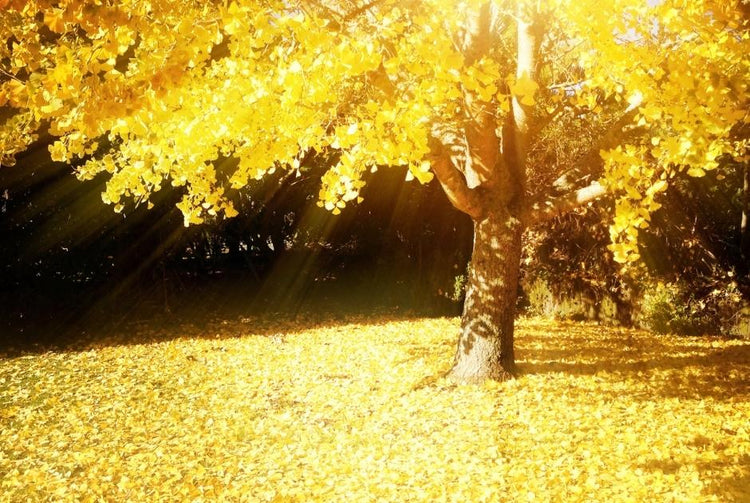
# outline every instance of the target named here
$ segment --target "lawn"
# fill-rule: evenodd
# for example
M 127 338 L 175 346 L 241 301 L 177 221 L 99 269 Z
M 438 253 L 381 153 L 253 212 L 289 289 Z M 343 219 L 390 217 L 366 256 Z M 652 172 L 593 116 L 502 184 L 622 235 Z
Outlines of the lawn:
M 513 381 L 461 387 L 440 378 L 451 361 L 459 320 L 363 318 L 330 323 L 240 319 L 198 327 L 183 325 L 155 331 L 146 326 L 72 350 L 0 357 L 0 501 L 463 501 L 636 501 L 750 501 L 750 340 L 657 336 L 644 331 L 530 319 L 518 322 L 517 353 L 522 376 Z

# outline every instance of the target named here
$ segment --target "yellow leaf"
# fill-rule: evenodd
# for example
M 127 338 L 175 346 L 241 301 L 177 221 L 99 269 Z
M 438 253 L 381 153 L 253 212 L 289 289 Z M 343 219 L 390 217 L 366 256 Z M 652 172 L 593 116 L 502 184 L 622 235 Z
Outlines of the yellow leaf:
M 64 10 L 59 8 L 53 8 L 44 13 L 44 22 L 51 31 L 55 33 L 63 33 L 65 30 L 65 24 L 63 18 Z
M 59 110 L 63 107 L 63 103 L 60 99 L 56 98 L 47 104 L 39 108 L 44 114 L 53 114 Z
M 523 105 L 531 106 L 535 104 L 534 96 L 539 87 L 539 86 L 534 80 L 530 78 L 527 72 L 524 72 L 511 86 L 511 91 L 519 100 Z
M 8 82 L 9 91 L 8 94 L 8 98 L 11 104 L 15 106 L 23 106 L 23 99 L 27 91 L 26 86 L 21 80 L 13 79 Z
M 653 184 L 652 189 L 653 192 L 661 192 L 667 189 L 667 182 L 664 180 L 658 180 L 657 182 Z
M 239 214 L 237 210 L 235 209 L 233 205 L 230 204 L 224 207 L 224 213 L 227 219 L 228 218 L 232 218 L 238 215 Z

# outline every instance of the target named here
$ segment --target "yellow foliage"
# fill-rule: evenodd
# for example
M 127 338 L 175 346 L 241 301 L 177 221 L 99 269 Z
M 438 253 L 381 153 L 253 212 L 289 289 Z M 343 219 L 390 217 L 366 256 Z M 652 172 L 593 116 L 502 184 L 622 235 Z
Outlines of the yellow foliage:
M 534 80 L 529 77 L 528 73 L 525 73 L 510 83 L 511 92 L 518 97 L 521 104 L 528 106 L 533 106 L 535 103 L 534 95 L 540 87 Z
M 342 161 L 329 166 L 319 193 L 321 205 L 335 212 L 359 197 L 364 173 L 378 167 L 401 166 L 422 183 L 432 180 L 430 139 L 435 124 L 463 132 L 479 124 L 495 134 L 506 126 L 514 100 L 526 107 L 532 140 L 546 137 L 534 128 L 549 119 L 554 132 L 558 118 L 577 113 L 577 120 L 591 120 L 593 137 L 611 123 L 621 145 L 605 145 L 603 183 L 619 201 L 612 241 L 619 261 L 630 262 L 638 251 L 634 239 L 677 172 L 698 176 L 717 168 L 722 157 L 746 158 L 750 144 L 736 126 L 749 120 L 750 22 L 738 1 L 554 0 L 525 3 L 538 19 L 533 31 L 540 50 L 534 75 L 518 70 L 517 2 L 494 2 L 493 40 L 461 47 L 484 2 L 460 0 L 378 1 L 347 18 L 351 2 L 129 0 L 125 1 L 5 1 L 0 13 L 0 66 L 0 106 L 7 110 L 0 123 L 0 163 L 6 165 L 31 144 L 41 128 L 58 138 L 50 148 L 54 160 L 83 164 L 76 172 L 84 180 L 105 172 L 110 178 L 103 199 L 121 209 L 130 201 L 145 201 L 168 182 L 184 194 L 179 206 L 188 224 L 235 213 L 230 200 L 251 181 L 279 169 L 296 170 L 305 153 L 336 150 Z M 212 166 L 227 157 L 240 161 L 231 167 L 217 175 Z M 549 146 L 541 141 L 526 150 L 538 153 Z
M 530 319 L 520 321 L 517 336 L 520 379 L 481 386 L 456 386 L 440 377 L 453 350 L 458 319 L 360 319 L 341 324 L 245 319 L 197 329 L 189 325 L 158 331 L 143 329 L 75 351 L 0 358 L 0 501 L 561 501 L 748 501 L 750 469 L 749 341 L 658 336 L 642 331 Z

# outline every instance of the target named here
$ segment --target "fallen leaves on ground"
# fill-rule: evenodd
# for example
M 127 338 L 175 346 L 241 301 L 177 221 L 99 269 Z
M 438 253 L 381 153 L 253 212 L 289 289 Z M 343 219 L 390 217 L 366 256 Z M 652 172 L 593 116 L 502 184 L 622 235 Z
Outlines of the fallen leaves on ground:
M 611 501 L 750 501 L 750 341 L 659 336 L 641 331 L 531 319 L 518 322 L 517 349 L 521 377 L 512 381 L 460 387 L 439 377 L 451 359 L 458 328 L 458 319 L 364 320 L 306 326 L 247 319 L 213 326 L 199 334 L 164 333 L 162 337 L 133 335 L 131 339 L 151 342 L 93 346 L 85 350 L 28 355 L 0 360 L 0 501 Z

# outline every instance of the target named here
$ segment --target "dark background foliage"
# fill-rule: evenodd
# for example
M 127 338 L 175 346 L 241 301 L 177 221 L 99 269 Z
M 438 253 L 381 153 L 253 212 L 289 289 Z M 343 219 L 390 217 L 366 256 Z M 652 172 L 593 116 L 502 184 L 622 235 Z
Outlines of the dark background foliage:
M 299 177 L 279 172 L 240 191 L 234 200 L 241 216 L 185 228 L 175 205 L 181 194 L 169 187 L 153 197 L 154 208 L 130 205 L 119 215 L 100 201 L 105 179 L 82 183 L 73 176 L 74 167 L 51 162 L 44 140 L 19 157 L 17 166 L 0 168 L 0 276 L 2 312 L 0 335 L 15 344 L 57 343 L 81 333 L 140 319 L 169 321 L 175 318 L 205 319 L 252 314 L 313 312 L 335 314 L 384 310 L 423 314 L 455 315 L 460 312 L 463 282 L 471 251 L 472 221 L 451 207 L 435 181 L 426 186 L 404 181 L 405 169 L 387 167 L 372 176 L 362 193 L 364 200 L 335 216 L 316 205 L 320 179 L 331 159 L 308 158 Z M 749 295 L 748 260 L 741 251 L 744 165 L 725 163 L 722 169 L 700 178 L 678 178 L 641 238 L 643 266 L 623 272 L 607 248 L 610 203 L 607 199 L 527 231 L 520 307 L 531 313 L 578 319 L 586 318 L 628 325 L 636 322 L 658 330 L 688 333 L 731 331 Z
M 561 217 L 546 225 L 530 230 L 526 235 L 524 278 L 524 303 L 532 312 L 564 318 L 586 318 L 625 324 L 639 324 L 658 331 L 688 334 L 717 333 L 740 335 L 748 331 L 748 300 L 750 296 L 750 258 L 743 248 L 748 242 L 748 229 L 741 228 L 743 206 L 746 196 L 743 181 L 748 166 L 726 161 L 719 170 L 708 172 L 702 179 L 683 175 L 672 181 L 670 189 L 661 201 L 663 207 L 652 215 L 650 226 L 641 232 L 639 238 L 642 263 L 624 271 L 607 248 L 609 241 L 608 220 L 611 202 L 606 199 Z
M 317 206 L 317 194 L 326 159 L 312 159 L 297 178 L 277 173 L 242 190 L 234 201 L 241 216 L 184 228 L 180 212 L 174 206 L 181 195 L 169 187 L 153 197 L 154 208 L 127 206 L 120 215 L 101 202 L 104 179 L 80 183 L 73 174 L 74 168 L 51 162 L 43 141 L 18 159 L 17 166 L 0 169 L 0 249 L 3 316 L 0 330 L 16 341 L 52 342 L 67 332 L 130 320 L 134 317 L 206 317 L 267 312 L 292 312 L 316 310 L 332 313 L 383 309 L 454 315 L 460 308 L 460 296 L 455 291 L 456 277 L 464 273 L 471 249 L 471 221 L 449 205 L 436 182 L 425 187 L 405 180 L 405 169 L 382 169 L 362 191 L 363 201 L 336 216 Z

